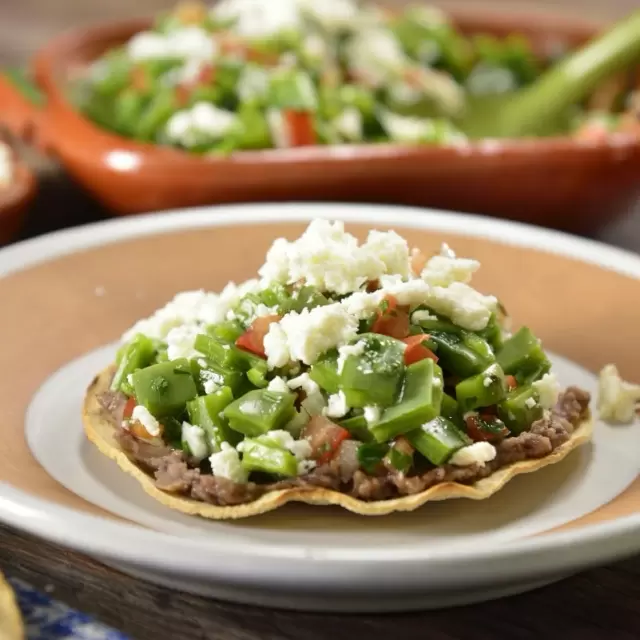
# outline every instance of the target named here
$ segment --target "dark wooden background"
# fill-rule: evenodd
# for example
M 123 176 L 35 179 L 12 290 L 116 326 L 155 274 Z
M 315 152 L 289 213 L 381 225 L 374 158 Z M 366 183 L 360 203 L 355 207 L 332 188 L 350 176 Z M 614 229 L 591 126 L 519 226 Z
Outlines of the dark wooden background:
M 358 640 L 545 640 L 638 640 L 640 636 L 640 557 L 585 573 L 530 593 L 479 605 L 426 613 L 361 616 L 295 613 L 222 603 L 175 592 L 131 579 L 80 556 L 13 532 L 0 526 L 0 566 L 12 575 L 23 579 L 69 604 L 93 615 L 139 640 Z
M 124 632 L 137 640 L 321 640 L 354 640 L 361 637 L 370 640 L 424 638 L 431 640 L 539 639 L 588 640 L 604 638 L 608 640 L 640 640 L 640 557 L 593 570 L 533 592 L 489 603 L 445 611 L 385 616 L 345 616 L 282 612 L 216 602 L 151 585 L 120 574 L 82 556 L 0 526 L 0 569 L 12 576 L 26 580 L 34 586 Z M 70 27 L 102 20 L 147 14 L 172 5 L 174 0 L 0 0 L 0 65 L 21 64 L 50 37 Z M 64 176 L 57 164 L 27 151 L 26 156 L 42 179 L 42 187 L 22 235 L 26 237 L 61 227 L 99 219 L 105 214 Z M 490 4 L 508 9 L 516 5 L 580 13 L 613 19 L 640 5 L 640 0 L 543 0 L 528 2 L 501 0 Z M 640 210 L 598 234 L 599 239 L 640 252 Z M 398 4 L 403 0 L 387 0 L 386 4 Z

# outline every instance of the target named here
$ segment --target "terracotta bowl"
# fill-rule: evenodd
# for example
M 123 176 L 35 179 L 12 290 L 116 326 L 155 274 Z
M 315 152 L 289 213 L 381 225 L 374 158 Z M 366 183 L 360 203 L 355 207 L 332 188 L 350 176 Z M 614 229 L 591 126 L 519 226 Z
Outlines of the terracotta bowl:
M 200 158 L 177 150 L 134 142 L 100 129 L 75 110 L 64 93 L 71 76 L 110 47 L 119 44 L 150 24 L 149 19 L 108 24 L 72 32 L 52 41 L 35 58 L 35 78 L 47 97 L 47 107 L 38 113 L 14 95 L 5 97 L 14 106 L 11 115 L 14 126 L 36 128 L 39 141 L 54 152 L 76 180 L 118 215 L 203 204 L 248 201 L 307 200 L 358 201 L 413 204 L 498 216 L 576 231 L 592 231 L 628 211 L 640 194 L 640 139 L 619 133 L 602 142 L 580 142 L 564 137 L 536 140 L 483 141 L 464 149 L 413 147 L 395 145 L 318 147 L 238 153 L 227 159 Z M 465 9 L 451 12 L 452 17 L 465 32 L 487 32 L 502 36 L 515 31 L 530 37 L 538 49 L 559 43 L 572 48 L 595 34 L 603 25 L 563 16 L 523 13 L 506 15 Z M 0 101 L 11 89 L 7 85 L 0 89 Z
M 14 175 L 12 183 L 5 187 L 0 187 L 0 246 L 10 241 L 20 229 L 28 206 L 34 197 L 36 190 L 36 181 L 32 173 L 25 164 L 16 160 L 14 164 Z

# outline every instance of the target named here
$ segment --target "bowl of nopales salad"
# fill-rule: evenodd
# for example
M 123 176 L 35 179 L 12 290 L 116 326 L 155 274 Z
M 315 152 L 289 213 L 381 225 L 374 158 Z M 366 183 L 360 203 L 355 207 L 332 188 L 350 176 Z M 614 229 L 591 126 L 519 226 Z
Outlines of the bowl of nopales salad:
M 117 214 L 203 204 L 242 201 L 325 199 L 394 202 L 492 214 L 562 227 L 596 226 L 604 209 L 611 218 L 611 192 L 616 194 L 615 208 L 623 209 L 628 191 L 637 185 L 640 140 L 632 77 L 617 66 L 639 58 L 640 17 L 634 16 L 598 41 L 602 25 L 553 16 L 496 14 L 467 10 L 445 12 L 421 3 L 393 12 L 352 0 L 277 0 L 224 0 L 209 6 L 189 1 L 151 20 L 107 24 L 66 34 L 47 45 L 35 59 L 36 78 L 46 97 L 41 135 L 73 175 Z M 598 50 L 587 49 L 569 69 L 570 52 L 586 44 Z M 506 102 L 513 103 L 508 115 L 496 117 Z M 607 181 L 608 189 L 598 189 L 599 180 Z
M 229 283 L 221 292 L 183 291 L 150 317 L 140 320 L 124 334 L 113 363 L 95 377 L 84 398 L 84 432 L 97 448 L 138 480 L 146 492 L 172 509 L 213 519 L 241 518 L 272 510 L 288 502 L 339 505 L 358 514 L 377 515 L 413 510 L 430 501 L 454 498 L 487 499 L 513 478 L 559 462 L 591 438 L 590 393 L 573 386 L 561 389 L 540 341 L 529 327 L 511 328 L 503 304 L 469 285 L 480 263 L 457 255 L 446 245 L 429 257 L 414 249 L 395 231 L 371 231 L 363 244 L 345 230 L 343 223 L 317 219 L 294 242 L 281 238 L 273 243 L 256 278 L 239 284 Z M 616 384 L 610 370 L 606 405 L 619 406 L 622 395 L 633 405 L 636 389 Z

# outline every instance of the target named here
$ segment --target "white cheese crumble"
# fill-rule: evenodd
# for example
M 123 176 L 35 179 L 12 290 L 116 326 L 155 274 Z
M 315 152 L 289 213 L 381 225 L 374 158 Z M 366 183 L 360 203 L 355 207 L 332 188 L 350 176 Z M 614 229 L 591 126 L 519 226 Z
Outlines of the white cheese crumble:
M 265 263 L 258 272 L 265 281 L 292 284 L 303 280 L 309 285 L 324 291 L 329 291 L 344 295 L 358 290 L 369 281 L 376 280 L 385 274 L 392 273 L 406 276 L 409 272 L 409 251 L 405 240 L 394 232 L 371 232 L 366 242 L 359 246 L 357 239 L 345 231 L 343 222 L 320 219 L 311 222 L 301 237 L 291 243 L 282 237 L 275 241 L 267 254 Z
M 331 418 L 340 418 L 347 414 L 350 408 L 347 403 L 346 397 L 343 391 L 339 391 L 335 394 L 328 395 L 328 405 L 323 412 L 324 415 Z
M 220 294 L 206 292 L 202 290 L 190 291 L 178 293 L 172 300 L 149 317 L 139 321 L 121 336 L 123 341 L 128 341 L 138 333 L 154 338 L 164 340 L 173 328 L 183 325 L 190 325 L 201 327 L 222 322 L 231 308 L 236 306 L 241 298 L 248 293 L 256 293 L 260 288 L 259 280 L 249 280 L 239 285 L 230 281 Z
M 499 67 L 480 63 L 473 68 L 465 83 L 466 89 L 473 95 L 492 95 L 504 93 L 511 91 L 517 87 L 517 79 L 512 71 L 503 67 Z
M 364 406 L 364 417 L 368 425 L 373 425 L 379 422 L 381 417 L 381 409 L 377 406 L 374 405 L 370 406 Z
M 493 382 L 492 378 L 487 376 L 483 380 L 483 385 L 486 389 L 487 388 L 491 386 Z
M 208 453 L 208 448 L 206 442 L 204 430 L 199 426 L 193 425 L 185 421 L 182 424 L 182 441 L 186 443 L 192 456 L 200 461 L 207 457 Z
M 277 323 L 272 323 L 264 340 L 265 351 L 270 368 L 284 367 L 289 361 L 298 360 L 308 365 L 313 364 L 324 352 L 347 342 L 357 334 L 358 322 L 356 318 L 348 314 L 340 304 L 332 304 L 311 309 L 303 309 L 301 313 L 294 312 L 288 313 Z
M 277 148 L 282 149 L 291 147 L 293 143 L 291 133 L 281 110 L 273 108 L 269 108 L 266 112 L 266 118 L 273 144 Z
M 298 475 L 305 475 L 311 472 L 315 468 L 317 464 L 315 460 L 303 460 L 298 463 Z
M 277 2 L 266 2 L 262 0 L 221 0 L 211 10 L 211 14 L 214 19 L 225 22 L 229 21 L 233 22 L 233 31 L 240 36 L 248 38 L 263 38 L 274 35 L 286 30 L 298 31 L 302 28 L 300 11 L 298 5 L 300 0 L 277 0 Z
M 296 440 L 288 431 L 282 430 L 276 430 L 268 432 L 258 438 L 264 438 L 266 441 L 271 440 L 275 442 L 280 447 L 289 451 L 295 456 L 296 460 L 301 461 L 311 456 L 312 448 L 309 442 L 305 439 Z
M 611 422 L 624 423 L 630 423 L 634 420 L 640 397 L 640 386 L 624 381 L 621 377 L 615 365 L 609 363 L 601 371 L 599 377 L 599 390 L 597 402 L 597 407 L 601 419 Z
M 169 360 L 174 360 L 182 358 L 190 359 L 199 357 L 201 355 L 194 349 L 194 345 L 196 337 L 201 332 L 198 327 L 191 325 L 185 325 L 172 328 L 166 336 L 167 348 L 167 356 Z
M 386 274 L 400 275 L 404 278 L 408 277 L 411 271 L 410 262 L 410 252 L 406 240 L 394 231 L 381 232 L 376 230 L 371 230 L 368 235 L 365 244 L 360 248 L 367 253 L 371 254 L 383 263 Z
M 374 26 L 363 28 L 356 32 L 349 42 L 346 48 L 346 54 L 350 67 L 357 76 L 372 87 L 379 87 L 388 79 L 396 76 L 409 63 L 398 41 L 390 31 Z
M 382 276 L 380 280 L 382 295 L 392 295 L 396 300 L 399 305 L 414 307 L 428 302 L 432 293 L 432 287 L 420 279 L 413 279 L 406 281 L 397 276 Z
M 356 142 L 362 140 L 363 136 L 363 119 L 360 111 L 354 107 L 346 107 L 333 121 L 333 125 L 338 134 L 344 139 L 350 142 Z
M 525 406 L 530 409 L 534 408 L 537 404 L 537 403 L 535 399 L 536 398 L 530 397 L 525 400 Z
M 132 420 L 139 422 L 150 436 L 155 437 L 160 435 L 160 424 L 156 418 L 151 414 L 147 408 L 142 405 L 138 405 L 134 407 L 131 417 Z
M 404 105 L 406 106 L 415 104 L 421 100 L 423 96 L 423 92 L 412 83 L 403 78 L 399 78 L 401 79 L 391 82 L 388 88 L 390 97 L 394 103 Z
M 423 322 L 433 320 L 437 320 L 437 316 L 434 315 L 427 310 L 416 310 L 411 316 L 411 323 L 420 325 Z
M 305 37 L 302 44 L 304 53 L 306 55 L 313 59 L 320 61 L 329 56 L 329 48 L 327 43 L 319 34 L 313 33 Z
M 269 391 L 281 393 L 289 393 L 289 388 L 286 380 L 281 377 L 277 376 L 268 383 L 267 390 Z
M 447 243 L 443 242 L 441 245 L 441 247 L 439 255 L 443 257 L 448 257 L 446 258 L 454 259 L 457 257 L 456 254 L 450 247 Z
M 132 37 L 127 44 L 126 48 L 128 56 L 133 60 L 137 61 L 168 58 L 210 60 L 217 56 L 217 46 L 211 35 L 205 30 L 197 26 L 189 26 L 174 30 L 165 34 L 150 32 L 141 32 Z
M 455 466 L 470 466 L 476 464 L 483 467 L 488 462 L 494 460 L 497 454 L 496 448 L 488 442 L 477 442 L 459 450 L 450 458 L 449 463 Z
M 317 0 L 298 0 L 299 5 L 303 14 L 311 18 L 320 24 L 325 29 L 332 30 L 350 25 L 357 16 L 358 12 L 358 8 L 357 3 L 352 0 L 323 0 L 320 2 Z
M 218 378 L 214 372 L 205 369 L 200 371 L 200 377 L 202 378 L 204 390 L 206 394 L 211 394 L 216 392 L 221 388 L 219 383 Z
M 272 369 L 286 366 L 290 362 L 291 358 L 287 335 L 279 323 L 272 323 L 263 341 L 265 354 L 267 355 L 268 366 Z
M 363 354 L 366 348 L 366 344 L 362 339 L 354 344 L 349 344 L 341 346 L 338 350 L 337 370 L 338 374 L 342 373 L 347 358 L 351 356 L 359 356 Z
M 533 386 L 538 392 L 540 396 L 540 405 L 545 409 L 551 409 L 556 405 L 561 388 L 556 376 L 554 373 L 546 373 L 540 380 L 533 382 Z
M 301 408 L 310 416 L 321 414 L 326 406 L 326 402 L 318 384 L 310 378 L 309 373 L 304 373 L 290 380 L 287 383 L 288 388 L 295 390 L 299 389 L 303 390 L 306 395 L 305 399 L 301 402 Z
M 382 125 L 386 132 L 393 141 L 400 142 L 417 142 L 426 140 L 433 136 L 435 132 L 434 122 L 428 119 L 412 116 L 402 115 L 389 111 L 385 110 L 380 112 L 380 120 Z
M 287 383 L 288 388 L 294 390 L 301 389 L 309 396 L 316 394 L 320 392 L 320 388 L 317 383 L 310 378 L 309 374 L 305 372 L 297 377 L 290 379 Z
M 238 80 L 236 88 L 239 97 L 242 102 L 247 102 L 264 98 L 267 94 L 269 86 L 269 75 L 266 70 L 256 65 L 249 64 L 245 66 Z
M 454 324 L 472 331 L 478 331 L 485 328 L 497 307 L 497 299 L 493 296 L 486 296 L 462 282 L 454 282 L 446 288 L 437 286 L 430 289 L 426 302 L 435 312 L 450 318 Z
M 258 318 L 269 316 L 277 315 L 279 310 L 277 306 L 269 307 L 260 302 L 259 304 L 255 306 L 250 314 L 247 319 L 247 322 L 250 324 Z M 234 315 L 232 310 L 227 315 L 227 319 L 235 319 L 229 316 Z
M 192 58 L 186 60 L 181 67 L 170 69 L 161 76 L 160 80 L 163 85 L 167 87 L 174 87 L 181 84 L 188 85 L 197 82 L 202 72 L 210 62 L 204 59 Z
M 204 102 L 198 102 L 189 109 L 179 111 L 172 115 L 165 126 L 165 134 L 170 141 L 180 144 L 188 148 L 201 144 L 221 139 L 238 125 L 238 116 L 234 113 L 217 107 L 210 103 Z
M 383 291 L 377 291 L 372 293 L 357 292 L 343 299 L 340 303 L 346 312 L 358 319 L 362 319 L 375 312 L 382 301 L 385 295 Z
M 421 274 L 421 278 L 429 284 L 433 286 L 438 286 L 447 287 L 454 282 L 470 283 L 473 275 L 480 267 L 480 263 L 477 260 L 436 255 L 429 259 Z
M 247 482 L 248 478 L 248 471 L 243 467 L 237 450 L 228 443 L 224 441 L 221 445 L 221 450 L 211 455 L 209 459 L 213 475 L 217 477 L 225 478 L 237 483 L 243 484 Z

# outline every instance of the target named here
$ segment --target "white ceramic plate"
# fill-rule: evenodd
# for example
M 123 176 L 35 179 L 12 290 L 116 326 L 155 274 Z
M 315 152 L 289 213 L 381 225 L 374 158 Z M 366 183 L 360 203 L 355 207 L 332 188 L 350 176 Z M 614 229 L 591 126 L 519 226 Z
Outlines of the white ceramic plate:
M 291 505 L 272 513 L 239 522 L 212 522 L 174 512 L 148 497 L 135 482 L 84 440 L 79 412 L 84 392 L 92 377 L 114 357 L 114 340 L 136 316 L 149 313 L 177 288 L 201 287 L 208 271 L 215 272 L 216 289 L 229 278 L 247 278 L 263 258 L 264 248 L 282 228 L 272 225 L 324 216 L 373 226 L 388 224 L 422 246 L 454 234 L 451 243 L 483 257 L 489 291 L 495 285 L 516 317 L 531 316 L 533 327 L 554 349 L 554 366 L 563 384 L 575 384 L 596 393 L 595 364 L 611 359 L 632 361 L 625 346 L 601 339 L 601 351 L 582 343 L 583 327 L 572 319 L 569 311 L 557 313 L 562 297 L 573 295 L 556 281 L 577 282 L 588 277 L 595 288 L 640 291 L 640 259 L 627 253 L 561 234 L 505 222 L 446 213 L 382 207 L 335 205 L 259 205 L 187 211 L 114 221 L 54 234 L 0 251 L 0 297 L 6 284 L 6 300 L 38 287 L 59 288 L 62 303 L 52 299 L 45 320 L 51 324 L 50 355 L 35 345 L 27 357 L 47 360 L 30 382 L 35 392 L 14 405 L 26 409 L 21 431 L 36 462 L 29 458 L 27 448 L 0 453 L 0 463 L 33 467 L 33 475 L 0 471 L 0 520 L 92 555 L 129 573 L 185 590 L 233 600 L 289 608 L 353 611 L 403 610 L 466 603 L 526 590 L 590 566 L 640 551 L 640 483 L 640 425 L 613 427 L 597 422 L 593 444 L 577 450 L 562 463 L 514 480 L 493 498 L 480 502 L 461 500 L 430 504 L 415 512 L 368 519 L 333 508 Z M 195 241 L 190 229 L 211 238 L 213 260 L 201 268 L 185 262 Z M 588 314 L 614 325 L 622 341 L 628 322 L 613 321 L 613 308 L 596 310 L 586 304 L 579 318 Z M 166 246 L 186 271 L 167 285 Z M 515 251 L 523 271 L 509 274 L 497 264 Z M 547 311 L 531 303 L 537 291 L 551 291 Z M 4 381 L 20 398 L 25 381 L 18 377 Z M 510 244 L 497 252 L 492 236 Z M 221 257 L 233 237 L 232 256 Z M 594 326 L 594 336 L 606 328 Z

